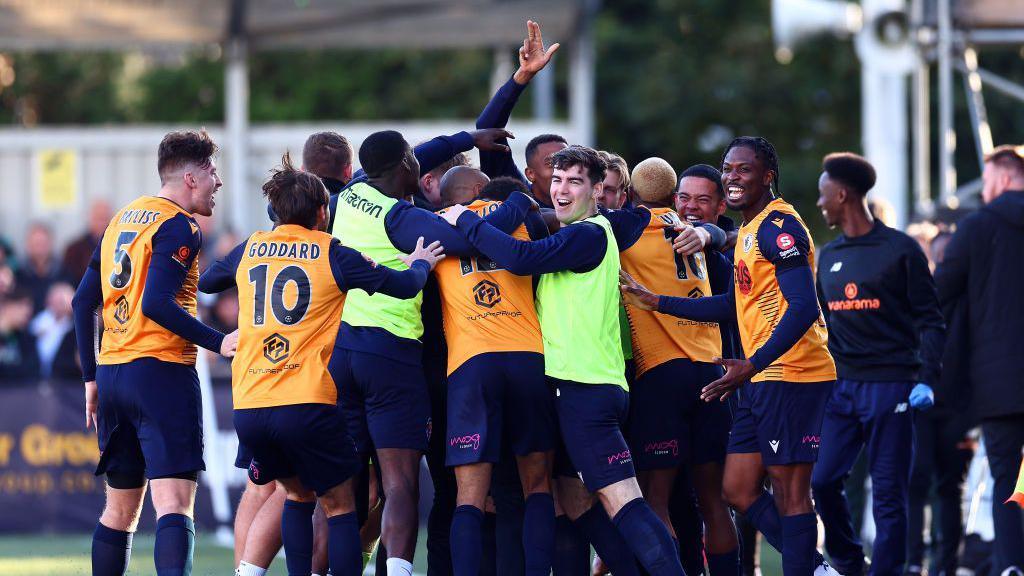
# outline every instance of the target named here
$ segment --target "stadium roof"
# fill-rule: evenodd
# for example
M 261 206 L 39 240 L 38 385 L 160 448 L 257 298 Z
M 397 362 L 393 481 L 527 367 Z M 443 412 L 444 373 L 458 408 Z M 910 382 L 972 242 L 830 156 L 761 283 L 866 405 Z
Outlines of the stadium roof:
M 543 22 L 546 37 L 563 40 L 575 36 L 585 0 L 40 0 L 0 0 L 0 49 L 27 50 L 63 50 L 74 49 L 119 50 L 220 43 L 239 38 L 245 39 L 250 50 L 293 48 L 450 48 L 517 45 L 522 41 L 523 27 L 517 24 L 531 18 Z

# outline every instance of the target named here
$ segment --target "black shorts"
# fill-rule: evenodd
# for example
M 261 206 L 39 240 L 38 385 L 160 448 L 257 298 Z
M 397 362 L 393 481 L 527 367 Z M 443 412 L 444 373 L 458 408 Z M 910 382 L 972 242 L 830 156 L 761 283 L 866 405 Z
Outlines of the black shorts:
M 347 430 L 345 420 L 338 407 L 324 404 L 299 404 L 264 408 L 235 409 L 234 422 L 240 443 L 253 452 L 248 474 L 253 482 L 262 485 L 274 480 L 297 476 L 304 486 L 321 495 L 355 475 L 359 469 L 354 443 Z
M 549 378 L 549 382 L 556 389 L 556 408 L 565 452 L 576 473 L 592 493 L 612 484 L 635 476 L 631 453 L 622 432 L 628 416 L 629 399 L 627 391 L 617 384 L 585 384 Z

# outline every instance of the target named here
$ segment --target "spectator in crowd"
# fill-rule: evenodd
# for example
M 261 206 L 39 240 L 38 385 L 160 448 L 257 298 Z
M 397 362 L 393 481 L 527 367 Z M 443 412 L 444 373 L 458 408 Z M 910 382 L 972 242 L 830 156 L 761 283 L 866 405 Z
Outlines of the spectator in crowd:
M 55 256 L 53 235 L 51 229 L 46 225 L 37 221 L 30 226 L 26 235 L 25 248 L 25 259 L 17 271 L 17 285 L 28 291 L 32 299 L 32 315 L 40 312 L 45 308 L 47 295 L 51 285 L 64 279 L 60 264 Z
M 968 338 L 965 333 L 966 305 L 958 303 L 943 310 L 947 326 L 947 337 L 940 380 L 935 389 L 935 406 L 929 411 L 915 414 L 915 449 L 908 503 L 908 531 L 906 576 L 929 574 L 937 576 L 953 576 L 957 570 L 957 553 L 963 533 L 961 503 L 963 483 L 973 452 L 971 442 L 965 438 L 972 422 L 966 410 L 960 409 L 962 396 L 955 394 L 966 379 L 963 342 Z M 928 255 L 932 269 L 943 261 L 946 247 L 952 235 L 926 222 L 937 234 L 926 244 L 930 249 Z M 925 564 L 926 545 L 924 536 L 925 508 L 935 484 L 935 498 L 931 500 L 932 524 L 930 543 L 930 566 Z
M 966 346 L 968 382 L 972 389 L 973 408 L 981 421 L 983 438 L 993 480 L 992 513 L 995 532 L 994 574 L 1021 574 L 1024 563 L 1024 529 L 1020 507 L 1015 503 L 1006 503 L 1014 489 L 1024 444 L 1024 375 L 1016 364 L 1024 355 L 1024 301 L 1019 293 L 1024 277 L 1021 265 L 1024 260 L 1024 147 L 1000 146 L 985 157 L 982 197 L 985 206 L 962 220 L 945 250 L 945 258 L 934 273 L 942 306 L 966 304 L 967 337 L 961 342 Z
M 66 282 L 57 282 L 50 287 L 46 299 L 46 308 L 35 316 L 29 325 L 29 331 L 35 341 L 37 356 L 39 360 L 39 375 L 44 378 L 56 378 L 81 379 L 81 371 L 76 362 L 77 351 L 72 314 L 71 302 L 74 295 L 74 288 Z
M 39 363 L 34 340 L 27 328 L 32 315 L 32 295 L 25 287 L 14 287 L 0 305 L 0 380 L 36 378 L 39 371 Z
M 89 208 L 87 230 L 67 246 L 64 252 L 62 265 L 63 271 L 67 278 L 75 284 L 83 277 L 96 246 L 100 243 L 103 233 L 112 217 L 112 208 L 107 201 L 100 199 L 92 202 Z
M 210 310 L 204 316 L 205 321 L 212 327 L 225 333 L 230 333 L 238 328 L 238 319 L 239 307 L 237 291 L 234 287 L 216 295 Z M 231 360 L 216 354 L 208 354 L 211 378 L 231 378 Z

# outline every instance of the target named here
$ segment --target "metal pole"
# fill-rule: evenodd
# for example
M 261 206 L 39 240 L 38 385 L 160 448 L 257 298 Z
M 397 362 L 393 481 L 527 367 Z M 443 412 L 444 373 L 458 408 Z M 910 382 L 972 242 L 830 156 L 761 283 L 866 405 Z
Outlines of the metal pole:
M 248 233 L 248 224 L 246 196 L 249 189 L 248 174 L 249 91 L 246 41 L 240 38 L 234 38 L 228 42 L 225 78 L 225 95 L 227 140 L 225 149 L 229 164 L 228 178 L 224 185 L 229 192 L 230 222 L 236 233 L 244 234 Z
M 915 194 L 915 212 L 920 216 L 929 216 L 933 213 L 934 205 L 931 198 L 930 117 L 930 71 L 928 62 L 919 44 L 917 51 L 917 64 L 914 69 L 912 83 L 913 153 L 913 183 Z M 911 28 L 917 30 L 923 19 L 923 0 L 913 0 L 911 7 Z
M 580 144 L 593 145 L 595 138 L 594 122 L 595 80 L 595 59 L 592 26 L 597 3 L 592 0 L 587 2 L 582 9 L 584 11 L 579 34 L 572 47 L 570 78 L 570 119 Z
M 963 77 L 968 107 L 980 169 L 984 170 L 984 156 L 993 149 L 992 137 L 982 90 L 982 81 L 977 71 L 978 65 L 976 50 L 969 47 L 964 50 L 964 73 Z
M 1024 86 L 1021 85 L 984 69 L 977 68 L 976 71 L 981 81 L 988 87 L 1020 101 L 1024 103 Z
M 504 46 L 494 48 L 491 81 L 491 94 L 495 93 L 507 80 L 513 74 L 513 68 L 512 63 L 508 56 L 508 47 Z
M 939 109 L 939 181 L 940 195 L 942 202 L 948 205 L 955 194 L 957 183 L 957 178 L 954 160 L 956 140 L 953 124 L 952 29 L 950 6 L 950 0 L 938 0 L 938 39 Z

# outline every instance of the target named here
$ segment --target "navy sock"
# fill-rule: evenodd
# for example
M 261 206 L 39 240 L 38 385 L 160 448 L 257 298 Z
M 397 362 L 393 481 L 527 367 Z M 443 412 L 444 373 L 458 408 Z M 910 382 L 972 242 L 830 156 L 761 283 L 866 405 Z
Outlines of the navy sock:
M 739 547 L 729 552 L 718 554 L 707 554 L 707 560 L 710 576 L 740 576 L 741 572 L 740 563 L 740 554 Z
M 328 555 L 331 574 L 346 575 L 350 574 L 357 575 L 362 572 L 362 548 L 359 533 L 357 512 L 353 512 L 328 518 Z
M 783 571 L 787 576 L 812 576 L 816 567 L 815 556 L 815 549 L 817 538 L 817 526 L 815 514 L 810 513 L 782 517 L 783 547 L 782 555 Z
M 451 525 L 450 540 L 453 571 L 456 576 L 475 576 L 479 573 L 482 554 L 482 531 L 484 515 L 480 509 L 470 505 L 456 506 Z
M 637 565 L 629 545 L 623 535 L 609 519 L 601 504 L 597 503 L 575 521 L 609 569 L 616 576 L 639 576 Z
M 643 498 L 638 497 L 621 508 L 613 520 L 615 526 L 622 534 L 633 553 L 649 573 L 659 575 L 670 575 L 685 576 L 678 556 L 677 545 L 672 539 L 668 530 Z
M 126 572 L 130 559 L 133 535 L 132 533 L 111 529 L 98 522 L 92 540 L 92 573 L 96 576 L 123 576 Z
M 554 576 L 590 576 L 590 547 L 589 543 L 579 527 L 563 514 L 555 518 L 554 554 L 552 564 L 552 571 Z
M 158 519 L 156 529 L 154 551 L 154 561 L 158 576 L 187 576 L 191 574 L 194 543 L 194 525 L 192 519 L 182 514 L 166 514 Z
M 553 561 L 555 537 L 555 511 L 553 498 L 550 494 L 542 493 L 534 493 L 527 498 L 522 539 L 525 554 L 526 576 L 547 576 L 551 571 Z
M 772 495 L 765 490 L 758 498 L 744 513 L 749 522 L 762 534 L 767 542 L 779 552 L 783 551 L 782 523 Z
M 289 576 L 310 576 L 312 569 L 313 537 L 312 517 L 315 509 L 315 502 L 300 502 L 286 499 L 281 519 L 281 535 L 286 557 L 286 565 Z
M 480 576 L 497 576 L 497 514 L 485 511 L 481 533 L 481 553 Z

